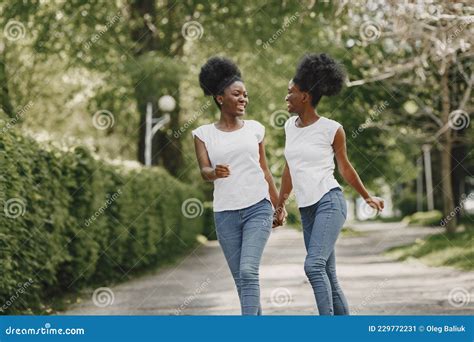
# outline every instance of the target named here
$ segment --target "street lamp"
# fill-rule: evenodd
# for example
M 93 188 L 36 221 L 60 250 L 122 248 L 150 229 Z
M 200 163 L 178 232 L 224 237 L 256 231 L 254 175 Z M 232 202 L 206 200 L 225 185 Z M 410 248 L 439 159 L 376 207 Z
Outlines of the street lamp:
M 422 145 L 422 149 L 424 158 L 425 170 L 426 185 L 427 197 L 427 206 L 429 211 L 434 210 L 433 187 L 432 179 L 431 158 L 431 145 L 427 144 L 423 144 L 425 145 Z
M 166 112 L 163 116 L 159 118 L 153 118 L 152 102 L 147 102 L 146 115 L 146 121 L 145 144 L 145 166 L 151 166 L 152 158 L 152 140 L 157 131 L 159 130 L 170 121 L 170 116 L 168 112 L 170 112 L 174 110 L 176 106 L 176 102 L 174 98 L 170 95 L 166 95 L 159 98 L 158 105 L 161 111 Z

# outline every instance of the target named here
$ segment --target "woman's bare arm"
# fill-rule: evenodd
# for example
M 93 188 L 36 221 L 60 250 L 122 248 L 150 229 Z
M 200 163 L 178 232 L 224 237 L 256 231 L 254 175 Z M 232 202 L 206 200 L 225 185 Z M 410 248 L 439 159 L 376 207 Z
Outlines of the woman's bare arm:
M 274 207 L 276 208 L 278 200 L 278 192 L 274 182 L 273 177 L 270 171 L 267 163 L 265 150 L 264 141 L 262 141 L 259 145 L 259 162 L 265 176 L 265 180 L 266 180 L 269 186 L 269 193 L 271 201 Z
M 375 197 L 371 197 L 368 192 L 361 180 L 358 174 L 350 162 L 347 155 L 346 140 L 346 136 L 343 128 L 341 126 L 337 131 L 334 139 L 333 146 L 339 172 L 346 182 L 352 186 L 364 199 L 370 206 L 378 210 L 382 210 L 384 207 L 384 201 L 381 199 Z
M 194 139 L 196 155 L 200 169 L 202 178 L 207 181 L 214 181 L 215 179 L 228 177 L 230 174 L 230 168 L 226 165 L 216 165 L 215 169 L 213 168 L 209 158 L 207 149 L 203 141 L 196 137 Z

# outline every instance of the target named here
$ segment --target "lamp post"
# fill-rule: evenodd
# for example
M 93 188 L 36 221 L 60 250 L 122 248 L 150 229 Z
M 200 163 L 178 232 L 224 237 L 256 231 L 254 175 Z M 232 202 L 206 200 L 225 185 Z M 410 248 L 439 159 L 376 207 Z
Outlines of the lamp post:
M 427 206 L 429 211 L 434 210 L 433 188 L 431 166 L 431 145 L 425 143 L 422 147 L 424 157 L 425 173 L 426 182 L 427 202 Z
M 417 170 L 418 172 L 416 184 L 417 194 L 417 211 L 419 212 L 423 211 L 423 158 L 420 156 L 417 160 Z
M 151 166 L 152 160 L 152 140 L 157 131 L 160 129 L 170 121 L 170 116 L 168 112 L 170 112 L 174 110 L 176 106 L 176 102 L 174 98 L 170 95 L 166 95 L 159 98 L 158 105 L 161 111 L 166 112 L 163 116 L 159 118 L 153 118 L 152 102 L 147 102 L 146 115 L 146 121 L 145 144 L 145 166 Z

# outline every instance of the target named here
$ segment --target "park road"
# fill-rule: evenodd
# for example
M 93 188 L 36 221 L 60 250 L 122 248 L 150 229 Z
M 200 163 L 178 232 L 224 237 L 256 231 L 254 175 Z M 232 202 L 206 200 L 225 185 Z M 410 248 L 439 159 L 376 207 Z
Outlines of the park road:
M 403 262 L 393 261 L 382 254 L 387 248 L 415 241 L 417 238 L 440 231 L 439 229 L 420 227 L 405 227 L 403 223 L 348 223 L 352 228 L 362 233 L 358 236 L 339 237 L 336 248 L 338 277 L 349 303 L 352 315 L 474 315 L 474 300 L 467 300 L 460 305 L 449 302 L 449 295 L 460 291 L 460 295 L 473 297 L 474 272 L 466 272 L 446 267 L 428 267 L 415 260 Z M 210 241 L 199 246 L 175 264 L 114 286 L 103 284 L 113 295 L 107 306 L 92 300 L 93 289 L 86 290 L 81 301 L 62 314 L 79 315 L 240 315 L 240 307 L 233 281 L 217 241 Z M 283 226 L 274 230 L 265 249 L 260 271 L 261 281 L 261 301 L 264 315 L 309 315 L 317 313 L 313 293 L 304 273 L 305 250 L 301 231 Z

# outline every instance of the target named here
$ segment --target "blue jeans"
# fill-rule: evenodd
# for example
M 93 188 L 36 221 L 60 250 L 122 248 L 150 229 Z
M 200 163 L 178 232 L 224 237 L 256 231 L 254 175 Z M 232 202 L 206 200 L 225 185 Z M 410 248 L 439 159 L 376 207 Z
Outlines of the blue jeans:
M 299 208 L 301 214 L 304 236 L 305 245 L 307 252 L 304 266 L 305 272 L 312 286 L 318 309 L 320 315 L 349 315 L 349 310 L 347 301 L 341 288 L 338 282 L 336 274 L 335 245 L 337 238 L 347 216 L 347 206 L 341 189 L 338 187 L 332 189 L 328 192 L 316 203 L 307 207 Z
M 267 199 L 263 200 L 249 207 L 243 209 L 218 212 L 214 213 L 217 237 L 225 256 L 236 285 L 241 305 L 242 315 L 261 315 L 259 277 L 259 270 L 260 262 L 263 251 L 272 229 L 273 215 L 273 210 L 271 204 Z

